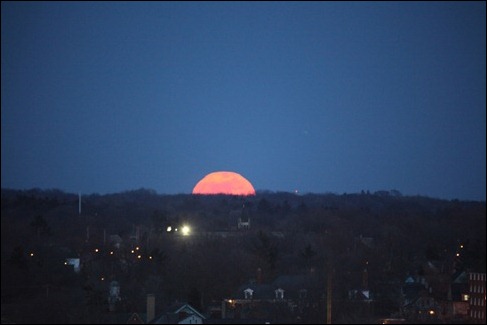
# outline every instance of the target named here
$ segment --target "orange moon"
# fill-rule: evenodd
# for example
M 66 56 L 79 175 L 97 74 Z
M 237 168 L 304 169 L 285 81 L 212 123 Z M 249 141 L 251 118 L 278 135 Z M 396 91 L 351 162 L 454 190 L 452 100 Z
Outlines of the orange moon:
M 255 190 L 250 182 L 238 173 L 226 171 L 217 171 L 219 172 L 214 172 L 207 175 L 199 181 L 193 189 L 192 194 L 212 194 L 241 195 L 245 196 L 250 195 L 255 195 Z

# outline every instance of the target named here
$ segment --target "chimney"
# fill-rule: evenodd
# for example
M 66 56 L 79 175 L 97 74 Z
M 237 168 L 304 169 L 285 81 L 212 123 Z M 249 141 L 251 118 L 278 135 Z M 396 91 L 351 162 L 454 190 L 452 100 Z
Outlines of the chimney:
M 147 297 L 147 318 L 146 323 L 148 323 L 152 321 L 155 317 L 155 295 L 153 294 L 148 294 Z
M 362 283 L 363 290 L 364 289 L 368 289 L 368 272 L 366 267 L 363 272 Z
M 262 269 L 259 267 L 257 270 L 257 284 L 261 284 L 262 282 Z

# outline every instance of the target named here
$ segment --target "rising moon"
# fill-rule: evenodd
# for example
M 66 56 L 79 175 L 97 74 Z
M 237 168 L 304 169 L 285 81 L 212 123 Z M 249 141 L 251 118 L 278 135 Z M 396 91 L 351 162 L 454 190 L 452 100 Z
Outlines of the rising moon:
M 241 195 L 245 196 L 250 195 L 255 195 L 255 190 L 250 182 L 238 173 L 226 171 L 219 171 L 208 174 L 197 183 L 193 190 L 192 194 L 212 194 Z

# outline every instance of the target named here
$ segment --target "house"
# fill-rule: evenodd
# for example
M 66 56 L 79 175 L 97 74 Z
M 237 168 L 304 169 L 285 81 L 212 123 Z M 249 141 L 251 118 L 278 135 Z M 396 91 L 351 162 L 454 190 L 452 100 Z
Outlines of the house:
M 370 319 L 374 313 L 375 301 L 372 293 L 368 285 L 368 271 L 366 267 L 362 271 L 356 273 L 355 281 L 351 281 L 351 283 L 355 282 L 354 286 L 352 285 L 350 290 L 348 290 L 348 300 L 343 301 L 343 305 L 353 311 L 353 317 L 357 317 L 360 319 Z M 357 284 L 358 280 L 362 280 L 360 284 Z
M 155 319 L 149 323 L 153 324 L 202 324 L 206 318 L 198 311 L 190 305 L 186 303 L 179 303 L 181 304 L 176 304 L 168 308 L 162 313 L 154 318 Z
M 248 216 L 242 216 L 238 218 L 237 227 L 239 229 L 246 229 L 246 230 L 250 229 L 250 217 Z
M 263 283 L 252 281 L 240 286 L 231 297 L 227 298 L 222 301 L 221 314 L 221 318 L 229 323 L 239 320 L 243 322 L 258 321 L 274 323 L 315 322 L 319 321 L 320 307 L 323 303 L 322 298 L 324 291 L 320 283 L 315 275 L 284 275 L 278 277 L 270 283 Z
M 469 309 L 470 319 L 473 323 L 480 324 L 486 324 L 486 273 L 468 273 L 469 298 L 469 303 L 470 307 Z
M 463 271 L 458 271 L 452 275 L 451 292 L 450 294 L 452 306 L 451 311 L 451 318 L 458 320 L 467 320 L 469 313 L 469 305 L 468 276 L 467 272 Z
M 425 323 L 430 323 L 438 320 L 438 318 L 442 311 L 442 307 L 438 299 L 433 294 L 433 289 L 422 275 L 415 279 L 410 276 L 406 280 L 402 288 L 403 302 L 401 309 L 401 314 L 411 321 Z

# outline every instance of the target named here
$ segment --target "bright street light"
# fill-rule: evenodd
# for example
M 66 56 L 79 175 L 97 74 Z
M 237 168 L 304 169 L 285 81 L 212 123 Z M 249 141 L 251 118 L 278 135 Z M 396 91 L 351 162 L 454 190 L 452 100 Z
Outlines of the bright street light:
M 189 226 L 185 225 L 184 225 L 181 230 L 183 235 L 184 236 L 188 236 L 190 232 L 190 230 Z

